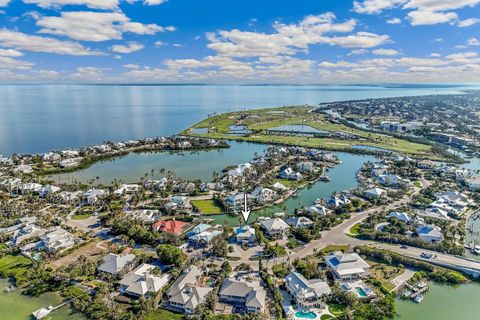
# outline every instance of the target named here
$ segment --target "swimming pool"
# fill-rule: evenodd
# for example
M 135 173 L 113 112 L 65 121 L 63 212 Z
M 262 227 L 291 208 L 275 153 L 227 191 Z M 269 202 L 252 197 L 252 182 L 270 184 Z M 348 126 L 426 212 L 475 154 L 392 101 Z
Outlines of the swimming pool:
M 295 317 L 297 318 L 304 319 L 315 319 L 317 318 L 317 314 L 313 312 L 305 312 L 299 311 L 295 313 Z
M 367 297 L 368 297 L 367 293 L 362 289 L 364 288 L 359 287 L 355 287 L 355 289 L 357 293 L 358 296 L 362 298 Z

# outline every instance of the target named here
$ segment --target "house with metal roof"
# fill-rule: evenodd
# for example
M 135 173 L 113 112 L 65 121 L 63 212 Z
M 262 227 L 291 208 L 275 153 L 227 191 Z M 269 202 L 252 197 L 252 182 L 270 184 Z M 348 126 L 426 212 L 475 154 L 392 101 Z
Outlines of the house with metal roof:
M 325 262 L 332 271 L 337 278 L 344 280 L 348 280 L 362 278 L 367 274 L 370 267 L 368 263 L 364 260 L 356 253 L 349 253 L 335 252 L 331 253 L 325 257 Z
M 127 271 L 132 265 L 136 257 L 134 254 L 116 254 L 110 253 L 103 257 L 103 262 L 97 267 L 97 271 L 102 273 L 109 274 L 116 276 L 123 272 Z

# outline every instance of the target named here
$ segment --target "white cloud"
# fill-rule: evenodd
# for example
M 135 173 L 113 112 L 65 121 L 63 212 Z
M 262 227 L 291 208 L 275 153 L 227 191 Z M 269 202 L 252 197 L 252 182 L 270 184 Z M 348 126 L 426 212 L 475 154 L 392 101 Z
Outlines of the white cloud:
M 134 70 L 140 69 L 140 66 L 137 64 L 127 64 L 123 65 L 124 68 L 131 69 L 136 69 Z
M 468 19 L 464 19 L 466 20 L 459 21 L 457 25 L 460 27 L 467 27 L 480 23 L 480 19 L 474 18 L 470 18 Z
M 118 7 L 118 0 L 22 0 L 26 3 L 31 4 L 35 4 L 40 7 L 43 8 L 60 7 L 68 5 L 84 5 L 90 8 L 95 9 L 102 9 L 106 10 L 110 9 L 114 9 Z
M 112 47 L 112 51 L 118 53 L 131 53 L 137 51 L 138 51 L 144 48 L 144 45 L 141 44 L 137 42 L 131 42 L 133 41 L 129 42 L 128 42 L 124 45 L 113 45 Z
M 10 0 L 0 0 L 0 7 L 4 7 L 8 6 L 8 3 L 9 5 Z
M 357 13 L 374 14 L 378 14 L 385 10 L 391 9 L 399 7 L 404 10 L 410 10 L 407 15 L 412 25 L 430 25 L 434 24 L 458 21 L 458 15 L 454 10 L 470 7 L 472 8 L 479 4 L 480 0 L 365 0 L 361 1 L 357 0 L 354 3 L 354 9 Z M 468 26 L 478 22 L 474 18 L 469 19 L 458 22 L 458 26 Z
M 424 25 L 430 25 L 450 22 L 458 19 L 458 15 L 454 12 L 449 12 L 443 13 L 445 12 L 423 11 L 413 11 L 408 13 L 408 17 L 410 21 L 413 26 Z
M 144 4 L 149 5 L 159 5 L 164 3 L 168 1 L 166 0 L 144 0 Z
M 399 18 L 395 18 L 397 17 L 389 19 L 385 22 L 388 24 L 399 24 L 401 23 L 401 19 Z
M 432 57 L 436 57 L 434 58 L 440 57 L 442 56 L 438 53 L 432 53 L 428 56 Z
M 480 40 L 476 39 L 478 38 L 472 37 L 467 40 L 466 45 L 471 46 L 480 46 Z
M 43 27 L 38 32 L 66 36 L 76 40 L 87 41 L 93 41 L 97 42 L 111 40 L 121 40 L 123 33 L 127 32 L 144 35 L 152 35 L 159 32 L 173 31 L 175 27 L 164 27 L 154 24 L 144 24 L 137 22 L 131 22 L 129 18 L 121 12 L 94 12 L 78 11 L 76 12 L 62 12 L 60 17 L 40 17 L 37 22 L 38 26 Z
M 19 51 L 12 49 L 0 49 L 0 56 L 9 57 L 18 57 L 23 56 L 23 53 Z
M 358 13 L 372 14 L 376 14 L 380 13 L 385 10 L 394 8 L 406 2 L 408 0 L 365 0 L 362 2 L 358 1 L 354 1 L 354 11 Z
M 158 47 L 168 45 L 168 44 L 162 41 L 157 41 L 154 43 L 155 47 Z
M 400 52 L 394 49 L 376 49 L 371 52 L 376 55 L 393 56 L 401 54 Z
M 11 57 L 7 56 L 1 56 L 0 54 L 0 68 L 5 69 L 6 69 L 26 70 L 31 69 L 31 68 L 34 64 L 33 63 L 15 59 Z
M 89 67 L 78 67 L 75 73 L 70 76 L 72 79 L 77 80 L 84 82 L 98 82 L 102 81 L 105 76 L 104 71 L 110 70 L 105 68 Z
M 351 51 L 346 55 L 350 56 L 355 55 L 360 55 L 368 53 L 369 51 L 365 49 L 356 49 Z
M 58 40 L 53 38 L 28 35 L 20 32 L 4 29 L 0 29 L 0 47 L 5 47 L 28 51 L 54 53 L 64 55 L 86 56 L 89 55 L 102 55 L 104 54 L 98 51 L 93 51 L 76 42 Z
M 352 32 L 356 25 L 356 20 L 352 19 L 339 23 L 335 23 L 336 16 L 332 13 L 326 13 L 315 16 L 307 16 L 302 20 L 295 24 L 285 24 L 276 22 L 273 26 L 275 33 L 262 33 L 243 31 L 236 29 L 228 31 L 222 30 L 215 34 L 211 33 L 207 34 L 207 38 L 210 42 L 207 47 L 221 55 L 235 57 L 257 57 L 283 55 L 291 55 L 300 51 L 307 52 L 310 45 L 323 44 L 327 44 L 341 46 L 347 48 L 367 48 L 377 46 L 381 44 L 389 42 L 389 35 L 378 35 L 373 33 L 361 32 L 344 36 L 331 36 L 331 34 L 344 33 Z

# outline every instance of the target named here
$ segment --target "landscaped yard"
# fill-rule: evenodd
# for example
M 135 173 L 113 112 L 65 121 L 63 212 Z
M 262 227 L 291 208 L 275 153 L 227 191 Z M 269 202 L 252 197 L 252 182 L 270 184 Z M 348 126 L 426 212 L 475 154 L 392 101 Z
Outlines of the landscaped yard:
M 321 250 L 322 253 L 327 254 L 333 252 L 340 251 L 344 252 L 348 251 L 349 247 L 348 245 L 329 245 L 327 246 Z
M 351 233 L 349 234 L 356 235 L 357 235 L 361 226 L 361 224 L 359 223 L 357 224 L 356 224 L 352 227 L 351 228 L 349 232 Z
M 142 320 L 177 320 L 184 319 L 184 315 L 174 313 L 166 310 L 160 309 L 158 309 L 151 312 L 142 318 Z
M 26 271 L 31 268 L 32 264 L 31 260 L 23 256 L 19 255 L 6 255 L 0 258 L 0 276 L 3 277 L 16 277 L 14 278 L 20 277 L 25 274 Z
M 72 216 L 72 220 L 84 220 L 90 218 L 92 215 L 88 213 L 84 214 L 80 214 Z
M 206 215 L 223 214 L 225 210 L 219 201 L 215 199 L 211 199 L 209 200 L 192 200 L 191 203 L 199 212 Z

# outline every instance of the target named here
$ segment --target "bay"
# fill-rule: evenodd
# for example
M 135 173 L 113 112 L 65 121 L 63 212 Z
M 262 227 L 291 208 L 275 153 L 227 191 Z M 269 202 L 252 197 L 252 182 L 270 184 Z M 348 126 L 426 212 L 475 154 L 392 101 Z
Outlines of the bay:
M 14 153 L 38 153 L 56 149 L 77 148 L 110 140 L 117 141 L 175 134 L 199 121 L 214 112 L 220 113 L 247 108 L 258 108 L 305 104 L 316 105 L 321 102 L 358 99 L 448 93 L 456 93 L 467 87 L 447 86 L 339 86 L 335 85 L 295 86 L 249 86 L 231 85 L 227 86 L 179 85 L 152 86 L 138 85 L 8 85 L 0 85 L 0 154 L 7 155 Z

